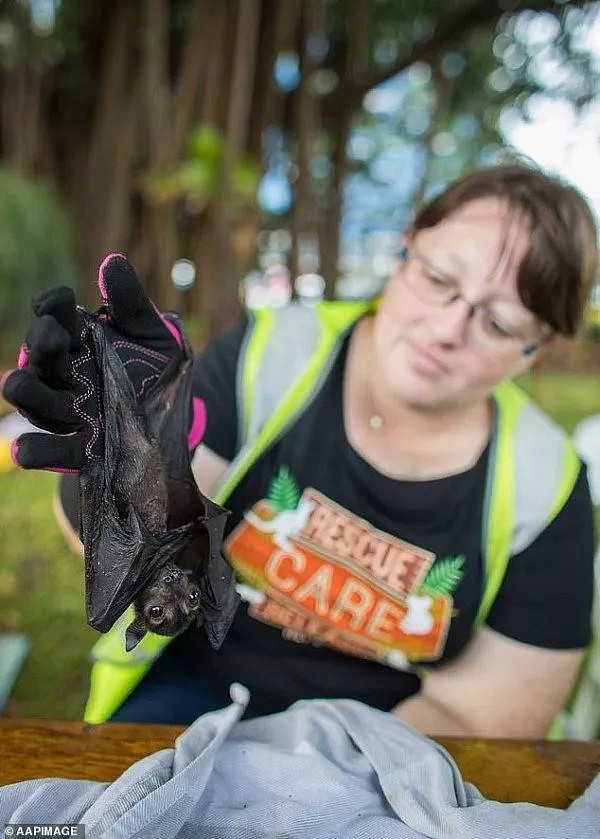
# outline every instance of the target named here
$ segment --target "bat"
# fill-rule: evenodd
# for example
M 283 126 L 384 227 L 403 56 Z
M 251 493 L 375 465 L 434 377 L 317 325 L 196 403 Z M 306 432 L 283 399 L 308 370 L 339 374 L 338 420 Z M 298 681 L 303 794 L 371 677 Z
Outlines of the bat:
M 87 461 L 80 473 L 80 522 L 84 552 L 87 621 L 93 627 L 105 633 L 132 603 L 135 615 L 125 634 L 126 650 L 131 651 L 148 631 L 163 635 L 176 636 L 194 622 L 203 627 L 213 648 L 221 646 L 239 603 L 233 572 L 221 551 L 227 511 L 200 493 L 193 476 L 187 443 L 191 390 L 192 351 L 185 339 L 182 362 L 165 371 L 148 397 L 138 402 L 120 358 L 106 336 L 100 316 L 86 313 L 91 344 L 98 368 L 105 441 L 103 462 Z

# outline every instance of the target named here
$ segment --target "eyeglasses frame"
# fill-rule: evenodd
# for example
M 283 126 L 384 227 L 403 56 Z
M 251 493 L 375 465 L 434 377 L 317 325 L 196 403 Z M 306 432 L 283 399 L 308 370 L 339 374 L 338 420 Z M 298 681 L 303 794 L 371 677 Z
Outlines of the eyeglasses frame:
M 440 307 L 441 308 L 450 305 L 458 300 L 463 300 L 470 307 L 470 319 L 476 311 L 486 305 L 481 303 L 474 303 L 469 300 L 461 293 L 457 292 L 454 296 Z M 526 344 L 521 351 L 521 355 L 525 357 L 529 357 L 547 341 L 550 336 L 545 336 L 538 343 L 530 344 Z M 408 263 L 410 257 L 408 247 L 404 246 L 397 254 L 397 258 L 405 264 Z

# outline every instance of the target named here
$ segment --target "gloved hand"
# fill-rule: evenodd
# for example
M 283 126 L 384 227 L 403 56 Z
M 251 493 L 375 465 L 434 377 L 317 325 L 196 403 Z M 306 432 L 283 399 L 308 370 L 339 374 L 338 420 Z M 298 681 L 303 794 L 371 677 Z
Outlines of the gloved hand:
M 19 356 L 17 369 L 5 375 L 0 386 L 6 400 L 12 404 L 34 424 L 51 434 L 29 433 L 22 435 L 13 443 L 12 456 L 18 467 L 77 473 L 86 461 L 103 458 L 103 431 L 99 395 L 100 379 L 88 341 L 88 313 L 77 307 L 72 289 L 62 286 L 44 291 L 33 300 L 30 326 Z M 138 400 L 145 399 L 181 361 L 183 344 L 180 330 L 174 317 L 160 314 L 148 297 L 130 263 L 122 255 L 112 254 L 105 258 L 99 269 L 98 284 L 103 306 L 97 316 L 102 323 L 108 339 L 124 364 Z M 188 446 L 193 449 L 201 440 L 206 422 L 205 406 L 201 399 L 194 398 Z

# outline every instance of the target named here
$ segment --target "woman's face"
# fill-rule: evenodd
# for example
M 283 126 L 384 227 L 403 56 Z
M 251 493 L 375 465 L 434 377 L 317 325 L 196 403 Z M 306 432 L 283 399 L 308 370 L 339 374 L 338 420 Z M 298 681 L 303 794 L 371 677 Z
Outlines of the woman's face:
M 518 267 L 528 245 L 529 235 L 525 223 L 512 220 L 505 206 L 494 197 L 469 202 L 434 227 L 411 233 L 407 239 L 408 260 L 398 264 L 390 280 L 374 322 L 374 345 L 377 363 L 389 391 L 405 405 L 426 410 L 452 409 L 486 399 L 500 381 L 526 370 L 532 364 L 532 357 L 522 355 L 522 348 L 543 338 L 543 328 L 519 299 L 516 286 Z M 454 299 L 442 306 L 436 297 L 447 293 Z

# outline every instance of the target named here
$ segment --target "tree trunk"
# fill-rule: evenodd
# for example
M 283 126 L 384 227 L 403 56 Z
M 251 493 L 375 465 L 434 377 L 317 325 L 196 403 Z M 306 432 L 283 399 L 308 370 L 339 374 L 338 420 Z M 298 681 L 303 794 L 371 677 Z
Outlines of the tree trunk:
M 24 58 L 21 64 L 1 70 L 0 139 L 5 162 L 25 173 L 54 176 L 70 211 L 87 293 L 84 302 L 97 303 L 91 279 L 106 251 L 127 251 L 160 306 L 184 307 L 204 315 L 211 336 L 238 315 L 238 281 L 248 262 L 258 217 L 250 211 L 242 216 L 234 205 L 228 180 L 233 163 L 250 150 L 260 161 L 265 126 L 280 126 L 298 149 L 296 203 L 290 222 L 296 236 L 319 227 L 322 270 L 331 297 L 336 283 L 344 181 L 348 171 L 347 146 L 353 119 L 366 92 L 420 59 L 433 63 L 441 53 L 476 26 L 492 26 L 504 12 L 503 4 L 479 0 L 450 5 L 440 18 L 431 39 L 417 43 L 393 67 L 374 71 L 371 58 L 373 3 L 363 0 L 343 4 L 342 45 L 332 65 L 340 80 L 337 89 L 327 97 L 315 98 L 308 81 L 312 69 L 306 51 L 307 39 L 317 31 L 332 35 L 329 18 L 339 5 L 323 0 L 184 0 L 106 0 L 101 4 L 79 4 L 66 0 L 57 6 L 59 19 L 64 15 L 66 37 L 80 38 L 80 53 L 72 49 L 52 67 L 37 63 L 41 41 L 32 37 L 31 5 L 13 0 L 8 17 L 23 29 Z M 140 174 L 182 163 L 189 129 L 198 123 L 214 127 L 223 139 L 225 159 L 218 192 L 208 209 L 199 210 L 183 199 L 160 207 L 151 205 L 141 189 Z M 333 149 L 330 203 L 324 210 L 316 203 L 310 170 L 315 138 L 326 131 Z M 283 93 L 273 82 L 273 61 L 285 49 L 297 49 L 302 65 L 302 84 L 292 95 Z M 172 288 L 169 271 L 175 258 L 188 255 L 196 263 L 197 284 L 184 298 Z M 510 8 L 555 9 L 551 0 L 514 0 Z M 185 33 L 173 26 L 175 13 L 190 15 Z M 174 30 L 182 43 L 172 41 Z
M 125 5 L 118 8 L 108 23 L 108 34 L 101 59 L 102 67 L 100 88 L 84 165 L 74 174 L 76 205 L 73 216 L 85 278 L 95 275 L 98 264 L 107 252 L 126 250 L 131 234 L 130 190 L 138 124 L 139 102 L 138 76 L 130 50 L 130 34 L 137 22 L 135 5 Z M 96 297 L 89 291 L 86 302 L 96 302 Z M 87 280 L 84 288 L 91 288 Z

